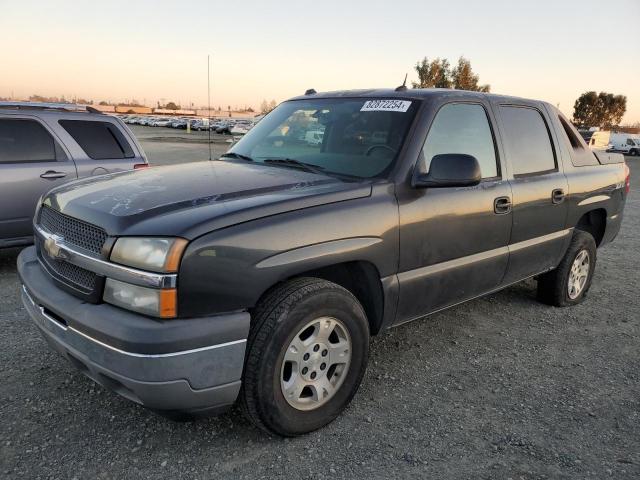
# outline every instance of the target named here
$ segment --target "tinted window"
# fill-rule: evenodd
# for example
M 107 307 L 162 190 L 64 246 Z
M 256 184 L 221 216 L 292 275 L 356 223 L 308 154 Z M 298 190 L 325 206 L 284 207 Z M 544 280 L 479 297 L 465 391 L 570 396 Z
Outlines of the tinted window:
M 583 149 L 583 145 L 580 141 L 577 134 L 567 122 L 563 118 L 559 116 L 559 119 L 568 140 L 572 148 L 577 150 L 579 149 Z
M 629 145 L 633 146 L 634 144 L 634 143 L 631 139 L 627 139 L 626 144 Z
M 549 134 L 546 124 L 540 112 L 532 108 L 505 106 L 500 107 L 505 133 L 505 145 L 508 157 L 513 165 L 514 175 L 521 175 L 553 171 L 556 167 L 554 153 Z
M 108 122 L 77 120 L 60 120 L 59 123 L 74 139 L 91 159 L 112 159 L 133 158 L 134 154 L 128 142 L 118 128 L 114 125 Z
M 435 156 L 441 154 L 451 154 L 455 153 L 472 155 L 478 160 L 483 178 L 489 178 L 498 176 L 495 147 L 491 130 L 485 110 L 480 104 L 448 104 L 441 108 L 435 118 L 428 134 L 423 150 L 425 164 L 423 167 L 425 172 L 428 171 L 431 160 Z
M 575 128 L 565 117 L 560 114 L 558 119 L 562 128 L 558 130 L 560 149 L 563 160 L 570 159 L 574 166 L 579 166 L 598 165 L 599 163 L 592 151 L 582 142 L 578 132 Z
M 53 138 L 41 124 L 33 120 L 15 119 L 0 119 L 0 162 L 6 163 L 19 162 L 37 162 L 56 161 L 56 145 Z

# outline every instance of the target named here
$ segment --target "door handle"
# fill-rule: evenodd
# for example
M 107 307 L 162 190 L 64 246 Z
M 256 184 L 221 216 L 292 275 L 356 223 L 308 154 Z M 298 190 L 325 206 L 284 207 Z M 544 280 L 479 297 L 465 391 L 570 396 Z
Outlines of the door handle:
M 56 179 L 63 178 L 67 176 L 67 174 L 63 172 L 58 172 L 51 170 L 49 170 L 39 176 L 44 179 Z
M 498 197 L 494 200 L 494 213 L 499 214 L 506 214 L 511 212 L 512 207 L 512 203 L 510 197 L 506 196 Z
M 565 197 L 565 193 L 564 193 L 563 189 L 554 189 L 552 192 L 551 197 L 553 205 L 554 204 L 560 204 L 564 201 Z

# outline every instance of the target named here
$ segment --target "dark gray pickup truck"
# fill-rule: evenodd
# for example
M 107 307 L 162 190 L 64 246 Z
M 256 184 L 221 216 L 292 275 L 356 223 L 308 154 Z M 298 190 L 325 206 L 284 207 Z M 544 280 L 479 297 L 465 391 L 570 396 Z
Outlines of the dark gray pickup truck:
M 395 90 L 348 91 L 319 94 L 312 90 L 281 104 L 217 161 L 147 169 L 81 180 L 53 189 L 39 203 L 34 219 L 37 244 L 24 250 L 18 258 L 24 305 L 47 341 L 88 377 L 128 398 L 168 416 L 219 412 L 238 401 L 251 420 L 261 428 L 283 435 L 297 435 L 319 428 L 338 416 L 355 394 L 367 366 L 369 338 L 389 328 L 500 289 L 530 277 L 537 278 L 539 298 L 550 305 L 567 306 L 583 301 L 591 282 L 598 248 L 613 240 L 620 228 L 630 175 L 621 154 L 593 154 L 578 133 L 556 108 L 541 101 L 452 90 L 410 90 L 400 87 Z

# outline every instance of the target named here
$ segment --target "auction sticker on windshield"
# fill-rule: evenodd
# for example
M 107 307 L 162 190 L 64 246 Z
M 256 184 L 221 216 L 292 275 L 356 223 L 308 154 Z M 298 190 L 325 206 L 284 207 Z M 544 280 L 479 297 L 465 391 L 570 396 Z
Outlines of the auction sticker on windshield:
M 406 112 L 410 106 L 412 102 L 410 101 L 388 99 L 390 100 L 382 99 L 376 100 L 370 100 L 365 102 L 360 111 L 387 111 Z

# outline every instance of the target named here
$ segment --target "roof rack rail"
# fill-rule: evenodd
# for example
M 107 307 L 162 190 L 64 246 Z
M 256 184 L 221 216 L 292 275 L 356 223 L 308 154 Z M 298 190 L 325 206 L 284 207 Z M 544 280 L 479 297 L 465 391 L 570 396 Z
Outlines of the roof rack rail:
M 9 109 L 21 109 L 58 110 L 75 112 L 103 113 L 90 105 L 81 105 L 69 103 L 57 103 L 35 102 L 0 101 L 0 108 Z

